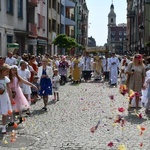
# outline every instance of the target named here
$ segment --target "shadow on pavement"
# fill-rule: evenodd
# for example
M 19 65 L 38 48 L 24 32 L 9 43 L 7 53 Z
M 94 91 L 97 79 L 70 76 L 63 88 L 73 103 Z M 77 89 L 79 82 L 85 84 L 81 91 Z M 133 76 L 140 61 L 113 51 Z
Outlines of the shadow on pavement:
M 144 118 L 139 118 L 136 114 L 130 113 L 129 112 L 128 116 L 126 116 L 124 117 L 126 121 L 127 121 L 133 124 L 141 124 L 146 121 L 148 120 Z
M 57 100 L 53 100 L 49 101 L 47 105 L 53 105 L 57 103 Z
M 41 110 L 43 109 L 39 109 L 37 110 L 33 110 L 32 114 L 34 115 L 32 116 L 37 115 L 41 115 L 46 113 L 48 111 Z

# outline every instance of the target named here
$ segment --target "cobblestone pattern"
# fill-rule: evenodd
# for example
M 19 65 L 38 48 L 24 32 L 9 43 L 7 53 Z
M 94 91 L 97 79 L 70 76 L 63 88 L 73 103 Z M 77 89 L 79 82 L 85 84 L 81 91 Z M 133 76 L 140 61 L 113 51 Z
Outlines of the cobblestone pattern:
M 127 98 L 121 95 L 118 88 L 110 88 L 107 83 L 96 82 L 92 82 L 88 83 L 82 83 L 78 85 L 71 85 L 68 83 L 64 86 L 60 86 L 60 101 L 55 103 L 50 100 L 54 97 L 50 96 L 49 100 L 48 111 L 46 112 L 42 111 L 41 109 L 43 105 L 42 100 L 38 101 L 35 105 L 32 105 L 33 116 L 26 119 L 26 121 L 22 124 L 18 126 L 20 127 L 16 130 L 18 137 L 14 143 L 10 143 L 9 138 L 9 134 L 5 135 L 5 138 L 1 135 L 1 139 L 0 150 L 66 150 L 117 150 L 120 144 L 124 144 L 128 150 L 150 150 L 150 133 L 149 135 L 150 122 L 148 116 L 144 116 L 144 110 L 142 109 L 140 110 L 143 115 L 142 119 L 138 118 L 134 111 L 129 115 L 127 111 L 123 114 L 126 120 L 125 124 L 123 128 L 119 125 L 114 125 L 114 121 L 118 113 L 118 107 L 123 107 L 127 108 Z M 100 119 L 100 124 L 96 131 L 93 133 L 90 132 L 91 127 L 95 126 Z M 136 126 L 139 125 L 146 128 L 142 136 Z M 114 100 L 110 100 L 109 95 L 114 95 Z M 109 148 L 108 143 L 113 142 L 113 146 Z M 4 144 L 6 138 L 8 143 L 9 144 Z

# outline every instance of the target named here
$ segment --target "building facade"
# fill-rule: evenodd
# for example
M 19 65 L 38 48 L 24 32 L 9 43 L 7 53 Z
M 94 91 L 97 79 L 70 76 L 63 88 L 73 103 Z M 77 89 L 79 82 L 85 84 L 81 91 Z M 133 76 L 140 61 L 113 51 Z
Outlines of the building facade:
M 48 3 L 48 53 L 52 54 L 50 55 L 58 54 L 59 52 L 57 46 L 54 46 L 54 44 L 52 44 L 52 42 L 60 33 L 60 10 L 61 4 L 60 0 L 49 0 Z
M 144 53 L 148 54 L 150 50 L 149 46 L 146 45 L 146 43 L 150 42 L 150 0 L 142 0 L 138 1 L 132 0 L 127 0 L 127 48 L 130 53 L 136 53 L 136 52 L 140 53 Z
M 115 5 L 111 4 L 110 9 L 110 13 L 108 15 L 108 37 L 107 41 L 108 51 L 110 52 L 114 52 L 118 54 L 122 54 L 126 53 L 127 46 L 126 37 L 126 29 L 127 25 L 124 23 L 118 24 L 117 26 L 116 21 L 116 15 L 114 11 L 114 6 Z
M 19 48 L 18 53 L 20 53 L 20 55 L 23 50 L 24 52 L 26 48 L 26 44 L 27 32 L 27 22 L 26 9 L 26 5 L 27 7 L 26 1 L 22 0 L 0 0 L 0 38 L 0 55 L 5 56 L 6 56 L 7 52 L 7 43 L 14 43 L 14 42 L 19 44 Z
M 7 43 L 15 43 L 15 42 L 19 44 L 19 51 L 18 49 L 19 54 L 28 53 L 37 55 L 42 54 L 49 53 L 50 55 L 59 54 L 65 54 L 65 51 L 60 49 L 53 45 L 54 39 L 60 34 L 66 34 L 66 35 L 76 39 L 77 43 L 82 46 L 86 47 L 88 43 L 88 14 L 89 12 L 86 4 L 86 0 L 0 0 L 0 51 L 1 55 L 5 56 L 7 52 Z M 77 48 L 71 51 L 78 52 Z
M 30 33 L 28 37 L 27 44 L 28 45 L 27 50 L 28 53 L 35 54 L 35 55 L 44 54 L 46 51 L 47 53 L 48 39 L 47 22 L 48 15 L 47 10 L 47 1 L 45 0 L 39 0 L 41 1 L 35 0 L 28 0 L 28 5 L 27 3 L 28 9 L 27 8 L 28 24 L 28 30 Z

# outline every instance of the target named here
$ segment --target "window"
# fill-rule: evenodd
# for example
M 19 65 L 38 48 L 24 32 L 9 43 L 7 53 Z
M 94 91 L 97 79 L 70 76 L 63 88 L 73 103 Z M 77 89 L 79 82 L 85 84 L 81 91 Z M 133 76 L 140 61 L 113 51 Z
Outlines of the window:
M 122 31 L 119 31 L 119 35 L 121 36 L 122 35 Z
M 1 9 L 1 0 L 0 1 L 0 11 Z
M 38 28 L 40 28 L 40 14 L 38 14 Z
M 122 41 L 122 38 L 119 38 L 119 41 Z
M 114 36 L 115 35 L 115 31 L 112 31 L 112 33 L 110 33 Z
M 7 43 L 12 43 L 13 41 L 13 36 L 11 35 L 7 35 Z
M 13 0 L 7 0 L 6 3 L 6 9 L 8 14 L 13 14 Z
M 51 0 L 49 0 L 49 8 L 51 8 Z
M 52 8 L 56 10 L 56 0 L 53 0 L 52 3 Z
M 53 19 L 52 22 L 52 31 L 56 32 L 56 20 Z
M 45 29 L 45 17 L 43 16 L 42 23 L 42 27 L 44 31 Z
M 57 34 L 60 34 L 60 25 L 58 23 L 57 27 L 58 29 L 57 30 Z
M 51 20 L 49 18 L 49 32 L 51 32 Z
M 126 36 L 126 31 L 124 31 L 124 36 Z
M 113 23 L 113 18 L 111 18 L 111 23 Z
M 18 0 L 18 18 L 23 18 L 23 0 Z
M 59 15 L 60 13 L 60 3 L 58 3 L 58 11 L 57 11 Z
M 112 38 L 112 41 L 115 41 L 115 38 Z

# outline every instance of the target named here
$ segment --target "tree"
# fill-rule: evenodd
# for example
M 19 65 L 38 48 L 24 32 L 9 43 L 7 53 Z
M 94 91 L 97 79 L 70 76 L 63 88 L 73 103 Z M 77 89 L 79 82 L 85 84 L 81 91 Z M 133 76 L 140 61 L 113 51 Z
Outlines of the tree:
M 57 36 L 53 42 L 53 44 L 58 46 L 59 48 L 63 48 L 69 50 L 72 48 L 77 47 L 77 43 L 75 39 L 70 37 L 65 34 L 61 34 Z

